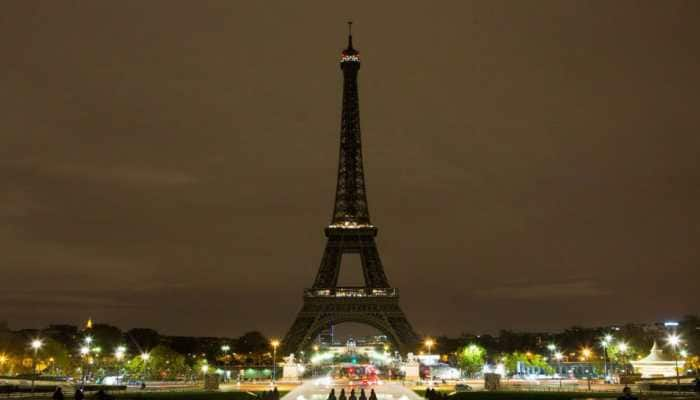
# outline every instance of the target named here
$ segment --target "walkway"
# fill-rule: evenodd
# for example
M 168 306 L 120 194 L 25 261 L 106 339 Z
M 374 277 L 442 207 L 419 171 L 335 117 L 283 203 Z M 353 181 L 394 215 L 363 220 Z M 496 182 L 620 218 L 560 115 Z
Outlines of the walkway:
M 352 386 L 336 385 L 328 386 L 330 385 L 316 384 L 311 381 L 306 381 L 305 383 L 297 387 L 282 398 L 282 400 L 326 400 L 331 389 L 334 388 L 336 393 L 336 399 L 338 396 L 341 388 L 345 388 L 348 397 Z M 368 398 L 371 389 L 374 389 L 379 400 L 424 400 L 414 392 L 406 387 L 393 383 L 384 383 L 386 384 L 374 385 L 365 387 L 365 391 Z M 354 386 L 356 394 L 359 398 L 359 387 Z

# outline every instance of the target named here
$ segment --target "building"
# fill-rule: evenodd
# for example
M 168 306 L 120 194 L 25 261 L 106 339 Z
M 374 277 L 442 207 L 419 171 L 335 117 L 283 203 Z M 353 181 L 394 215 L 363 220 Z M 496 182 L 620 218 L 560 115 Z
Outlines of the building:
M 639 360 L 631 361 L 635 373 L 641 374 L 643 378 L 656 377 L 671 377 L 676 376 L 676 368 L 682 368 L 684 364 L 684 360 L 679 360 L 667 354 L 657 346 L 655 341 L 649 354 L 649 355 Z

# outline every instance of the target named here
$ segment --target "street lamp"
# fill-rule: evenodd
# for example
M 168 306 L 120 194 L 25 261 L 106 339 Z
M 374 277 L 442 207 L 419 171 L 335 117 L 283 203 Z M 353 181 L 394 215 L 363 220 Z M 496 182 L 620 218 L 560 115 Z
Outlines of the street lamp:
M 677 386 L 678 391 L 680 392 L 680 380 L 678 362 L 678 348 L 681 342 L 680 336 L 674 333 L 669 335 L 666 340 L 669 346 L 670 345 L 674 351 L 675 369 L 676 370 Z
M 429 338 L 428 338 L 424 341 L 424 345 L 427 347 L 428 353 L 428 355 L 431 355 L 431 349 L 432 347 L 435 343 L 433 339 Z
M 224 363 L 226 367 L 227 371 L 229 368 L 229 360 L 228 352 L 231 348 L 229 344 L 225 344 L 221 346 L 221 351 L 223 352 L 224 356 Z M 228 381 L 227 374 L 223 374 L 224 380 Z
M 143 352 L 140 356 L 144 364 L 144 371 L 143 375 L 142 384 L 145 384 L 145 380 L 147 375 L 147 363 L 150 358 L 150 354 L 147 352 Z
M 561 352 L 557 352 L 554 354 L 554 358 L 557 360 L 558 370 L 560 388 L 561 390 L 562 384 L 562 378 L 561 363 L 562 358 L 563 360 L 563 355 Z
M 605 380 L 607 383 L 608 375 L 608 354 L 607 350 L 608 346 L 610 346 L 613 340 L 613 339 L 612 335 L 608 334 L 606 335 L 605 335 L 601 341 L 601 346 L 603 347 L 604 353 L 604 374 Z
M 274 385 L 276 378 L 276 350 L 280 343 L 279 340 L 273 339 L 270 343 L 273 348 L 273 370 L 272 381 L 273 385 Z
M 592 353 L 591 350 L 588 348 L 583 348 L 581 352 L 582 355 L 585 361 L 586 359 L 586 361 L 591 357 Z
M 550 357 L 554 357 L 554 354 L 556 350 L 556 345 L 553 343 L 551 343 L 547 345 L 547 349 L 548 349 L 550 353 Z
M 621 356 L 621 361 L 623 364 L 623 371 L 626 375 L 628 373 L 627 364 L 627 358 L 626 358 L 629 348 L 628 344 L 624 342 L 620 342 L 618 345 L 618 350 Z
M 126 349 L 126 347 L 125 346 L 119 346 L 115 348 L 114 357 L 119 364 L 125 357 Z M 118 365 L 118 368 L 117 375 L 120 376 L 122 371 L 121 365 Z
M 126 349 L 124 346 L 119 346 L 117 347 L 116 347 L 114 355 L 116 359 L 120 361 L 123 360 L 125 355 Z
M 34 392 L 35 381 L 36 371 L 36 358 L 38 354 L 38 352 L 43 345 L 43 341 L 39 339 L 35 339 L 31 341 L 30 345 L 34 352 L 34 356 L 32 360 L 32 375 L 31 388 L 31 392 Z
M 3 353 L 4 354 L 0 354 L 0 373 L 3 373 L 4 371 L 4 366 L 8 359 L 7 355 Z

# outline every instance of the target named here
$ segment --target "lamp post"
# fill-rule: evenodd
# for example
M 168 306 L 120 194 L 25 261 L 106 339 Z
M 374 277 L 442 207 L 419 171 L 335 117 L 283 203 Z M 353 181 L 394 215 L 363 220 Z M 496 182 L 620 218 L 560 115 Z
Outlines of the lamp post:
M 0 373 L 4 373 L 4 368 L 5 364 L 8 360 L 8 359 L 7 355 L 3 353 L 4 354 L 0 354 Z
M 311 359 L 312 369 L 312 376 L 315 378 L 317 374 L 316 366 L 316 362 L 314 362 L 314 359 L 317 359 L 319 354 L 318 355 L 319 350 L 319 346 L 318 345 L 314 345 L 313 347 L 314 353 L 314 357 L 313 355 Z
M 86 358 L 85 367 L 83 373 L 83 384 L 85 384 L 91 371 L 89 365 L 90 367 L 90 354 L 91 350 L 90 346 L 94 339 L 90 336 L 86 336 L 83 340 L 83 345 L 80 349 L 80 354 Z
M 618 350 L 621 356 L 621 358 L 623 365 L 623 371 L 625 375 L 628 373 L 627 366 L 627 358 L 626 358 L 629 347 L 626 342 L 620 342 L 618 345 Z
M 39 349 L 43 346 L 43 342 L 39 339 L 34 339 L 30 344 L 30 345 L 34 352 L 34 355 L 32 359 L 32 371 L 31 390 L 32 394 L 34 391 L 35 384 L 36 368 L 36 358 L 38 354 Z
M 145 382 L 147 374 L 147 365 L 148 361 L 150 358 L 150 354 L 146 352 L 143 352 L 140 356 L 144 364 L 144 369 L 142 382 L 142 386 L 145 386 Z
M 427 338 L 424 342 L 424 344 L 426 347 L 428 351 L 428 355 L 431 355 L 431 351 L 432 347 L 435 343 L 433 339 L 429 338 Z
M 556 352 L 554 356 L 557 361 L 558 367 L 559 383 L 560 391 L 562 387 L 562 380 L 561 361 L 564 355 L 560 352 Z
M 678 335 L 674 333 L 675 334 L 670 334 L 667 338 L 667 342 L 672 348 L 674 352 L 675 368 L 676 373 L 677 389 L 680 393 L 680 380 L 678 362 L 678 346 L 680 345 L 681 339 Z
M 114 356 L 117 363 L 117 372 L 118 376 L 122 376 L 121 375 L 122 370 L 121 363 L 125 356 L 126 351 L 126 347 L 124 346 L 119 346 L 115 348 L 115 351 Z
M 228 352 L 231 348 L 230 345 L 226 344 L 221 346 L 221 351 L 223 352 L 224 356 L 224 362 L 227 372 L 229 369 L 229 359 Z M 226 381 L 228 381 L 228 373 L 223 375 Z
M 273 339 L 270 344 L 273 348 L 273 365 L 272 384 L 274 385 L 276 378 L 276 350 L 280 343 L 279 340 Z
M 554 354 L 556 351 L 556 345 L 553 343 L 549 343 L 551 344 L 547 345 L 547 349 L 549 350 L 550 354 L 550 359 L 553 358 L 554 358 Z
M 583 348 L 581 352 L 582 354 L 582 358 L 586 361 L 588 361 L 592 355 L 592 351 L 588 348 Z M 592 365 L 591 368 L 586 370 L 588 389 L 590 392 L 591 390 L 591 375 Z
M 203 380 L 205 386 L 205 388 L 207 384 L 206 381 L 207 378 L 206 377 L 209 367 L 207 364 L 203 364 L 201 368 Z
M 604 382 L 607 382 L 608 378 L 608 354 L 607 349 L 610 344 L 611 344 L 613 339 L 611 335 L 607 334 L 609 335 L 605 335 L 601 341 L 601 346 L 603 347 L 604 353 Z

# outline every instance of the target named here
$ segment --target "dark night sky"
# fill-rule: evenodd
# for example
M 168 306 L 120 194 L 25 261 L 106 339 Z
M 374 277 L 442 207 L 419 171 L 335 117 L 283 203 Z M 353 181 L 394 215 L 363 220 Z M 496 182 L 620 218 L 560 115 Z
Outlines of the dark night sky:
M 418 332 L 435 335 L 513 329 L 557 329 L 576 323 L 586 325 L 671 318 L 699 312 L 700 154 L 700 1 L 498 1 L 439 3 L 332 2 L 134 1 L 13 1 L 4 2 L 0 20 L 0 250 L 0 318 L 16 328 L 92 319 L 125 327 L 149 326 L 171 334 L 236 335 L 253 328 L 282 337 L 301 304 L 301 291 L 313 282 L 324 245 L 323 227 L 330 221 L 335 186 L 342 79 L 338 64 L 349 18 L 355 21 L 355 42 L 363 60 L 360 87 L 365 162 L 371 217 L 380 230 L 378 242 L 390 282 L 401 290 L 404 309 Z

